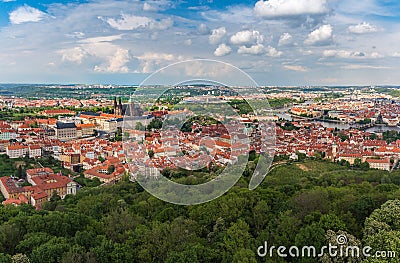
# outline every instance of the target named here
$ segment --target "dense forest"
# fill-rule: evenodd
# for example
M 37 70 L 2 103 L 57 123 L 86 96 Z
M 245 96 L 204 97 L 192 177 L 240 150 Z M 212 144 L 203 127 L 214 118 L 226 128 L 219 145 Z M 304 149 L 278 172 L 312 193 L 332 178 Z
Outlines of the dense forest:
M 310 245 L 321 247 L 339 233 L 345 234 L 350 242 L 371 246 L 374 250 L 387 250 L 400 251 L 400 201 L 396 200 L 400 195 L 400 172 L 389 173 L 375 170 L 359 170 L 319 160 L 308 160 L 296 163 L 280 163 L 273 167 L 261 186 L 252 191 L 248 190 L 248 183 L 257 160 L 250 162 L 243 176 L 232 189 L 218 199 L 201 205 L 181 206 L 166 203 L 151 196 L 137 184 L 125 180 L 115 185 L 104 187 L 85 187 L 75 196 L 67 196 L 63 201 L 55 196 L 40 212 L 28 205 L 0 207 L 0 262 L 31 262 L 35 263 L 52 262 L 74 263 L 85 262 L 242 262 L 400 262 L 400 259 L 334 258 L 298 258 L 294 257 L 280 258 L 276 255 L 272 257 L 258 257 L 257 248 L 265 243 L 277 246 L 301 246 Z M 197 178 L 194 174 L 186 177 L 192 183 Z

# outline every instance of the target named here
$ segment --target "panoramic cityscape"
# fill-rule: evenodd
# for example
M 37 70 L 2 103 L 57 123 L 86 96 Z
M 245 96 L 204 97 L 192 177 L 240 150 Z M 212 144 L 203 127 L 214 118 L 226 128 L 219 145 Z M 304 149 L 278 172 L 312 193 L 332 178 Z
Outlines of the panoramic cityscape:
M 324 198 L 318 194 L 301 201 L 294 187 L 301 187 L 300 180 L 308 173 L 314 174 L 318 180 L 328 180 L 326 187 L 333 183 L 346 187 L 366 183 L 378 189 L 388 189 L 395 197 L 400 181 L 400 121 L 399 117 L 400 106 L 399 91 L 397 87 L 384 86 L 312 87 L 261 87 L 266 97 L 250 95 L 241 97 L 229 87 L 210 85 L 193 85 L 174 87 L 171 93 L 154 100 L 151 87 L 144 87 L 109 85 L 10 85 L 0 90 L 1 123 L 0 134 L 0 150 L 2 166 L 0 181 L 2 205 L 6 208 L 28 205 L 39 211 L 62 211 L 73 195 L 96 195 L 109 188 L 134 186 L 139 177 L 157 179 L 162 175 L 173 181 L 188 184 L 200 184 L 215 179 L 228 166 L 237 162 L 241 155 L 246 156 L 249 161 L 243 175 L 249 176 L 262 155 L 269 149 L 274 149 L 266 155 L 273 158 L 266 178 L 285 176 L 296 177 L 296 173 L 305 173 L 288 186 L 296 197 L 295 203 L 307 210 L 324 209 L 320 199 L 313 204 L 312 198 Z M 221 103 L 226 104 L 233 109 L 232 113 L 221 115 L 221 111 L 214 116 L 210 113 L 199 115 L 196 111 L 196 106 L 208 104 L 218 108 Z M 267 135 L 262 133 L 260 119 L 273 124 L 274 134 Z M 268 107 L 257 115 L 251 106 L 266 100 L 270 101 Z M 364 220 L 357 214 L 366 212 L 351 206 L 349 210 L 356 220 Z M 144 89 L 148 95 L 139 95 L 141 102 L 134 102 L 134 90 Z M 369 199 L 372 203 L 361 209 L 369 209 L 386 199 Z M 269 146 L 264 147 L 262 138 L 272 136 Z M 126 211 L 114 204 L 110 211 L 119 210 L 118 215 Z M 270 178 L 260 188 L 276 185 Z M 327 230 L 343 230 L 331 222 Z M 176 133 L 168 129 L 175 123 L 178 129 Z M 393 260 L 395 250 L 388 250 L 389 258 Z M 83 209 L 93 209 L 89 202 Z M 338 223 L 345 224 L 343 220 L 337 217 Z M 353 226 L 355 232 L 360 231 L 359 227 Z M 367 202 L 364 196 L 358 202 Z M 319 217 L 328 216 L 322 211 Z M 98 212 L 91 212 L 95 218 Z M 132 205 L 137 202 L 131 198 Z

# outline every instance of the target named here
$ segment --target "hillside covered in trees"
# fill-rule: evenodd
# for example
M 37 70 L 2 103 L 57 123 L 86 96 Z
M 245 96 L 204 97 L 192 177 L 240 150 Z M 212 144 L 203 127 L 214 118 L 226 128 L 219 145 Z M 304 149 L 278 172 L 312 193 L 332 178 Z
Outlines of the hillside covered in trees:
M 258 257 L 257 248 L 267 242 L 272 245 L 288 247 L 310 245 L 321 247 L 335 234 L 344 233 L 349 239 L 377 249 L 400 251 L 400 201 L 394 200 L 400 197 L 400 172 L 388 173 L 375 170 L 356 170 L 337 164 L 313 160 L 308 160 L 302 163 L 280 164 L 273 168 L 260 187 L 253 191 L 248 190 L 248 182 L 255 163 L 251 161 L 239 182 L 223 196 L 208 203 L 192 206 L 181 206 L 169 204 L 152 197 L 137 184 L 125 181 L 113 186 L 84 188 L 75 196 L 67 196 L 65 200 L 54 198 L 39 212 L 29 205 L 0 207 L 0 262 L 61 262 L 65 263 L 96 262 L 166 262 L 172 263 L 187 262 L 400 262 L 399 259 L 367 259 L 325 258 Z M 196 181 L 196 175 L 192 175 L 179 180 Z

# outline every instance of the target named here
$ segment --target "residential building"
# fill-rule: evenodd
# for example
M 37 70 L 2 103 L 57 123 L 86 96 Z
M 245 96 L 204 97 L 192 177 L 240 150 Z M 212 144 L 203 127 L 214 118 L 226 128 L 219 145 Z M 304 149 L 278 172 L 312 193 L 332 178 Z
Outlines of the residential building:
M 33 186 L 20 186 L 17 180 L 13 178 L 5 176 L 0 178 L 0 190 L 5 198 L 8 199 L 2 204 L 9 204 L 18 205 L 22 203 L 28 203 L 40 209 L 44 202 L 48 202 L 55 191 L 63 200 L 67 194 L 75 195 L 77 191 L 77 183 L 68 177 L 59 174 L 55 174 L 51 168 L 38 168 L 36 169 L 30 169 L 26 170 L 28 182 Z
M 376 169 L 390 171 L 391 165 L 390 159 L 388 158 L 384 158 L 386 159 L 367 159 L 366 162 L 369 163 L 370 168 L 372 169 Z
M 88 137 L 93 136 L 94 132 L 96 126 L 92 123 L 89 123 L 85 124 L 76 124 L 77 128 L 81 128 L 81 137 Z
M 38 145 L 30 145 L 28 146 L 29 152 L 29 156 L 30 158 L 34 158 L 41 157 L 42 155 L 42 150 L 40 146 Z
M 6 149 L 6 153 L 9 157 L 10 158 L 21 158 L 27 155 L 28 153 L 28 146 L 22 145 L 8 145 Z
M 15 140 L 17 137 L 17 131 L 14 129 L 0 129 L 0 140 L 13 140 L 11 139 Z
M 56 125 L 56 138 L 62 141 L 66 141 L 70 140 L 78 138 L 77 137 L 77 128 L 75 123 L 73 122 L 68 123 L 62 122 L 57 122 Z
M 72 111 L 65 109 L 48 109 L 50 110 L 45 110 L 41 112 L 42 115 L 49 116 L 67 115 L 75 115 L 76 113 Z

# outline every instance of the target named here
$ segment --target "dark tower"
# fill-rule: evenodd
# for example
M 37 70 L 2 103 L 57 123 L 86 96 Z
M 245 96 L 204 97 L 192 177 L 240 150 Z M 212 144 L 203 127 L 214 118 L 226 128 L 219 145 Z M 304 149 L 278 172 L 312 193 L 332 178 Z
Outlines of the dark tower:
M 119 103 L 118 107 L 119 109 L 119 113 L 117 114 L 122 115 L 123 115 L 123 109 L 122 100 L 123 99 L 119 98 Z
M 114 99 L 114 114 L 117 114 L 117 100 L 115 96 Z

